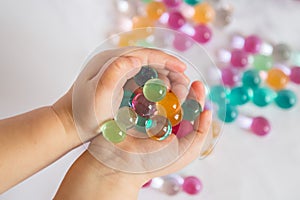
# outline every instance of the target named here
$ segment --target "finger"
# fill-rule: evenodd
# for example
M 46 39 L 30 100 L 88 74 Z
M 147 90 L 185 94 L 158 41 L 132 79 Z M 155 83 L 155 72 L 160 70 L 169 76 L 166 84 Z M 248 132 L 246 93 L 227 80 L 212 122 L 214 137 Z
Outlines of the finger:
M 165 68 L 171 71 L 177 72 L 181 72 L 185 71 L 186 67 L 185 63 L 184 63 L 180 60 L 174 56 L 168 54 L 162 51 L 155 49 L 148 48 L 144 48 L 142 49 L 134 50 L 124 54 L 126 55 L 133 56 L 141 59 L 142 65 L 157 65 L 158 70 L 159 69 L 163 69 Z

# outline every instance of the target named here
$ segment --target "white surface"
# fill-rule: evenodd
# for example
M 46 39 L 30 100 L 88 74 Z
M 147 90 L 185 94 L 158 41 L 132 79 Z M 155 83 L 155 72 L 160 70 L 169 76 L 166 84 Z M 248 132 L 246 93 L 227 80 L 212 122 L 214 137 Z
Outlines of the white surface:
M 105 1 L 87 0 L 83 1 L 77 0 L 51 0 L 29 0 L 25 1 L 7 0 L 0 0 L 0 90 L 1 95 L 0 104 L 0 118 L 11 116 L 44 105 L 49 105 L 62 95 L 71 85 L 80 69 L 85 57 L 103 40 L 110 29 L 110 16 L 112 12 L 112 1 Z M 255 109 L 254 113 L 263 115 L 271 119 L 273 131 L 267 138 L 260 138 L 242 131 L 234 125 L 225 127 L 223 136 L 214 153 L 204 161 L 196 161 L 181 172 L 185 175 L 196 175 L 201 178 L 204 185 L 204 190 L 200 195 L 193 197 L 181 193 L 174 197 L 169 197 L 149 189 L 141 191 L 139 199 L 194 199 L 217 200 L 223 199 L 230 200 L 263 200 L 267 199 L 278 200 L 286 199 L 293 200 L 300 199 L 299 185 L 300 177 L 300 137 L 297 123 L 300 116 L 300 104 L 296 108 L 287 112 L 271 107 L 264 109 Z M 254 0 L 250 1 L 242 0 L 236 0 L 231 2 L 235 5 L 235 22 L 224 31 L 228 32 L 237 31 L 247 34 L 258 33 L 271 42 L 286 42 L 294 48 L 300 50 L 300 11 L 300 3 L 292 0 Z M 64 174 L 72 162 L 83 149 L 79 148 L 58 161 L 49 167 L 0 196 L 0 200 L 19 200 L 28 199 L 35 200 L 52 198 Z M 210 47 L 217 43 L 225 44 L 227 40 L 225 34 L 215 30 L 215 41 L 208 46 Z M 300 90 L 298 85 L 297 91 L 299 99 Z

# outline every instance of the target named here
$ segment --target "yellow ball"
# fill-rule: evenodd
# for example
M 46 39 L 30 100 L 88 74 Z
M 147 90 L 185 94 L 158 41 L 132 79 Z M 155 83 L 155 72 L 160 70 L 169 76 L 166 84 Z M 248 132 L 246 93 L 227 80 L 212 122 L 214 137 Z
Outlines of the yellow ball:
M 160 18 L 162 14 L 166 11 L 166 7 L 165 7 L 164 3 L 160 2 L 153 2 L 155 1 L 151 2 L 147 5 L 146 9 L 147 15 L 151 20 L 156 20 Z

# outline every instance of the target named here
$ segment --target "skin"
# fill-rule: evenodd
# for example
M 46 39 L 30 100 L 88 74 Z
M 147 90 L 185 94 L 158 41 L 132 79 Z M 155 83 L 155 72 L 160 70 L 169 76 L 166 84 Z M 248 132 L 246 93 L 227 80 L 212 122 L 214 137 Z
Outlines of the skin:
M 106 155 L 102 150 L 103 144 L 99 138 L 104 137 L 95 135 L 87 135 L 80 138 L 75 125 L 72 105 L 73 87 L 52 106 L 37 109 L 24 114 L 0 121 L 0 180 L 6 180 L 0 182 L 0 194 L 40 170 L 52 163 L 71 150 L 84 142 L 93 139 L 88 151 L 82 154 L 71 167 L 64 179 L 54 199 L 136 199 L 140 187 L 151 178 L 168 174 L 180 170 L 199 156 L 201 148 L 205 140 L 211 121 L 211 115 L 210 111 L 204 111 L 195 123 L 194 131 L 186 137 L 179 140 L 173 135 L 163 142 L 148 140 L 146 151 L 152 146 L 166 144 L 176 141 L 179 147 L 178 157 L 173 164 L 152 172 L 134 174 L 115 170 L 104 165 L 96 159 Z M 151 63 L 159 64 L 158 70 L 168 81 L 169 86 L 182 99 L 187 95 L 198 100 L 200 104 L 204 106 L 204 88 L 200 82 L 193 82 L 190 92 L 183 90 L 189 81 L 183 73 L 186 67 L 184 63 L 174 57 L 157 50 L 147 49 L 134 49 L 130 51 L 121 49 L 106 51 L 95 56 L 92 62 L 88 63 L 88 70 L 81 72 L 86 78 L 86 86 L 96 83 L 95 104 L 95 115 L 99 124 L 113 118 L 113 109 L 111 105 L 111 100 L 122 101 L 114 96 L 113 91 L 119 90 L 122 95 L 122 88 L 128 79 L 134 76 L 139 71 L 141 66 Z M 131 150 L 139 152 L 139 139 L 128 136 L 125 141 L 117 144 L 125 150 Z M 115 58 L 98 81 L 99 68 L 111 58 Z

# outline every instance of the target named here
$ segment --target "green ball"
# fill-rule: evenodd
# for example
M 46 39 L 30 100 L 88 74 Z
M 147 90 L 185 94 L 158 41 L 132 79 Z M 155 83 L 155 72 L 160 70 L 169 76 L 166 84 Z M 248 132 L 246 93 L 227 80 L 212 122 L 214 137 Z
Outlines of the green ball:
M 188 99 L 182 104 L 183 114 L 183 119 L 190 121 L 194 121 L 200 114 L 201 111 L 202 113 L 202 108 L 200 104 L 196 101 L 192 99 Z
M 289 109 L 293 107 L 297 102 L 297 97 L 293 91 L 289 90 L 281 90 L 277 92 L 277 96 L 275 100 L 276 105 L 280 107 L 281 108 L 285 109 Z
M 190 5 L 193 6 L 194 6 L 199 3 L 203 1 L 201 0 L 184 0 L 185 3 Z
M 261 87 L 254 90 L 253 95 L 253 96 L 252 100 L 254 104 L 260 107 L 263 107 L 268 105 L 273 102 L 276 97 L 276 93 L 272 90 L 269 88 L 265 87 Z
M 243 86 L 253 88 L 258 88 L 261 83 L 261 79 L 258 71 L 256 70 L 248 70 L 243 73 L 242 80 Z
M 121 142 L 125 139 L 126 135 L 126 133 L 120 129 L 116 122 L 113 120 L 109 120 L 102 125 L 101 129 L 103 137 L 108 141 L 112 142 L 113 143 L 117 143 Z
M 137 115 L 137 120 L 136 125 L 137 125 L 141 127 L 145 127 L 145 124 L 147 120 L 148 119 L 141 116 Z
M 131 97 L 133 94 L 132 92 L 128 90 L 124 90 L 122 101 L 120 107 L 120 108 L 126 106 L 127 108 L 130 104 Z
M 236 107 L 228 104 L 224 105 L 226 106 L 219 107 L 217 114 L 218 114 L 218 118 L 222 121 L 224 121 L 226 123 L 230 123 L 234 121 L 235 121 L 235 120 L 238 116 L 238 111 Z
M 253 65 L 255 69 L 260 70 L 264 70 L 266 71 L 273 67 L 273 62 L 272 57 L 263 55 L 255 55 L 254 58 Z
M 226 103 L 228 95 L 229 95 L 230 91 L 229 89 L 221 85 L 217 85 L 210 88 L 210 95 L 209 95 L 212 102 L 216 103 L 217 104 L 222 105 Z
M 239 86 L 240 87 L 236 87 L 232 88 L 229 97 L 229 101 L 232 106 L 244 105 L 245 104 L 252 98 L 253 94 L 253 90 L 247 87 L 243 87 Z
M 146 99 L 152 102 L 157 102 L 161 100 L 166 96 L 167 88 L 165 84 L 162 80 L 155 78 L 156 79 L 151 79 L 146 82 L 143 88 L 143 93 Z

